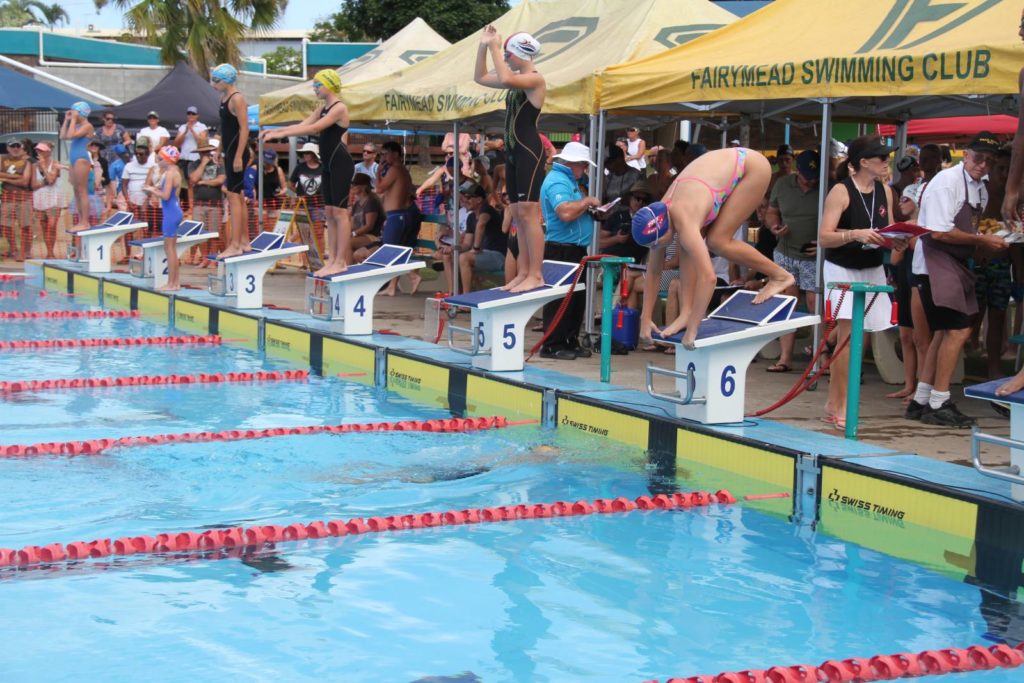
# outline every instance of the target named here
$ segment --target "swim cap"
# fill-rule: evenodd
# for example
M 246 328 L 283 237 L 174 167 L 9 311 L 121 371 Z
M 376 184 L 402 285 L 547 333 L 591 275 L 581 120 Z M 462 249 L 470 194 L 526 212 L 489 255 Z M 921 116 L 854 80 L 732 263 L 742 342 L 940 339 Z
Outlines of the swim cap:
M 179 149 L 171 145 L 168 145 L 161 148 L 158 153 L 160 158 L 169 163 L 176 164 L 180 158 L 180 154 Z
M 88 103 L 83 101 L 79 101 L 74 103 L 71 108 L 82 116 L 87 118 L 91 113 L 91 107 Z
M 341 93 L 342 83 L 339 74 L 333 69 L 325 69 L 318 72 L 314 78 L 314 82 L 318 82 L 327 90 L 337 95 Z
M 669 226 L 668 206 L 663 202 L 656 202 L 641 208 L 634 216 L 632 220 L 632 235 L 634 240 L 638 245 L 649 248 L 668 232 Z
M 505 41 L 504 50 L 513 54 L 522 59 L 531 60 L 541 52 L 541 44 L 531 35 L 525 32 L 520 32 L 512 35 Z
M 211 77 L 229 84 L 233 84 L 236 82 L 238 73 L 236 68 L 230 64 L 224 63 L 213 68 L 211 72 Z

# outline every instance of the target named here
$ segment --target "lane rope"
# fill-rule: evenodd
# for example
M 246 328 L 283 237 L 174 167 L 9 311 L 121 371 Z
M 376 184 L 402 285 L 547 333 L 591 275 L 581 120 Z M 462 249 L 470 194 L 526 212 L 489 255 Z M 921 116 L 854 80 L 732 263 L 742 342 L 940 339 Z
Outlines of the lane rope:
M 32 457 L 48 455 L 94 455 L 103 453 L 113 448 L 143 446 L 170 443 L 194 443 L 216 441 L 235 441 L 287 436 L 329 433 L 350 433 L 384 431 L 459 432 L 493 429 L 537 423 L 537 420 L 526 420 L 510 421 L 502 416 L 486 417 L 435 419 L 430 420 L 330 425 L 314 425 L 261 429 L 190 432 L 171 434 L 95 439 L 91 440 L 8 445 L 0 446 L 0 457 Z
M 21 568 L 112 556 L 231 549 L 245 546 L 256 547 L 282 542 L 390 531 L 401 531 L 433 527 L 520 520 L 653 510 L 687 509 L 715 504 L 727 505 L 737 503 L 735 498 L 727 489 L 712 493 L 702 491 L 637 497 L 634 501 L 624 497 L 566 502 L 525 504 L 413 514 L 330 520 L 282 525 L 264 525 L 149 535 L 28 546 L 18 549 L 0 549 L 0 567 L 16 567 Z
M 20 392 L 59 389 L 96 388 L 180 384 L 205 384 L 234 382 L 295 380 L 308 379 L 310 374 L 308 370 L 233 372 L 212 374 L 202 373 L 194 375 L 148 375 L 98 378 L 67 378 L 36 380 L 0 381 L 0 395 Z
M 113 318 L 139 318 L 138 310 L 132 311 L 104 311 L 71 311 L 51 310 L 49 311 L 6 311 L 0 312 L 0 319 L 9 320 L 65 319 L 90 319 Z
M 169 345 L 206 344 L 216 345 L 221 343 L 222 339 L 219 335 L 190 335 L 186 336 L 166 336 L 115 338 L 54 339 L 34 340 L 16 340 L 0 341 L 0 350 L 34 350 L 56 348 L 100 347 L 125 346 Z

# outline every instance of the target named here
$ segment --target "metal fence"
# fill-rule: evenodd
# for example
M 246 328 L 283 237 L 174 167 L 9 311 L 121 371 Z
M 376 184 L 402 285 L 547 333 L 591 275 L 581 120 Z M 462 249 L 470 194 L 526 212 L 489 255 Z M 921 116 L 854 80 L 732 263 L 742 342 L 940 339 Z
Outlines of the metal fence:
M 29 131 L 38 132 L 48 132 L 56 134 L 59 130 L 58 113 L 51 110 L 14 110 L 0 109 L 0 135 Z

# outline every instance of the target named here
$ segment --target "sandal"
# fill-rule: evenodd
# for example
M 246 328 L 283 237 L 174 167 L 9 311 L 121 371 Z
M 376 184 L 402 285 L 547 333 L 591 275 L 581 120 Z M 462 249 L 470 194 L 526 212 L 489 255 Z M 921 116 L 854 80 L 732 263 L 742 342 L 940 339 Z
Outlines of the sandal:
M 786 373 L 791 371 L 790 364 L 778 362 L 766 368 L 766 372 L 771 373 Z

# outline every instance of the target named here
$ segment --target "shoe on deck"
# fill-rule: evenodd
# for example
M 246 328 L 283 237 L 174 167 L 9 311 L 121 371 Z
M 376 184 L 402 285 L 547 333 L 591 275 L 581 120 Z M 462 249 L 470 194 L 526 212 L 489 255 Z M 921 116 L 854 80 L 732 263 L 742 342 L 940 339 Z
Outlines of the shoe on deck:
M 959 411 L 951 400 L 948 400 L 937 409 L 932 409 L 930 406 L 926 407 L 921 417 L 921 422 L 928 425 L 958 428 L 969 428 L 975 424 L 975 420 Z
M 907 405 L 904 417 L 905 419 L 914 420 L 921 420 L 923 414 L 929 405 L 917 403 L 916 400 L 911 399 L 911 400 Z

